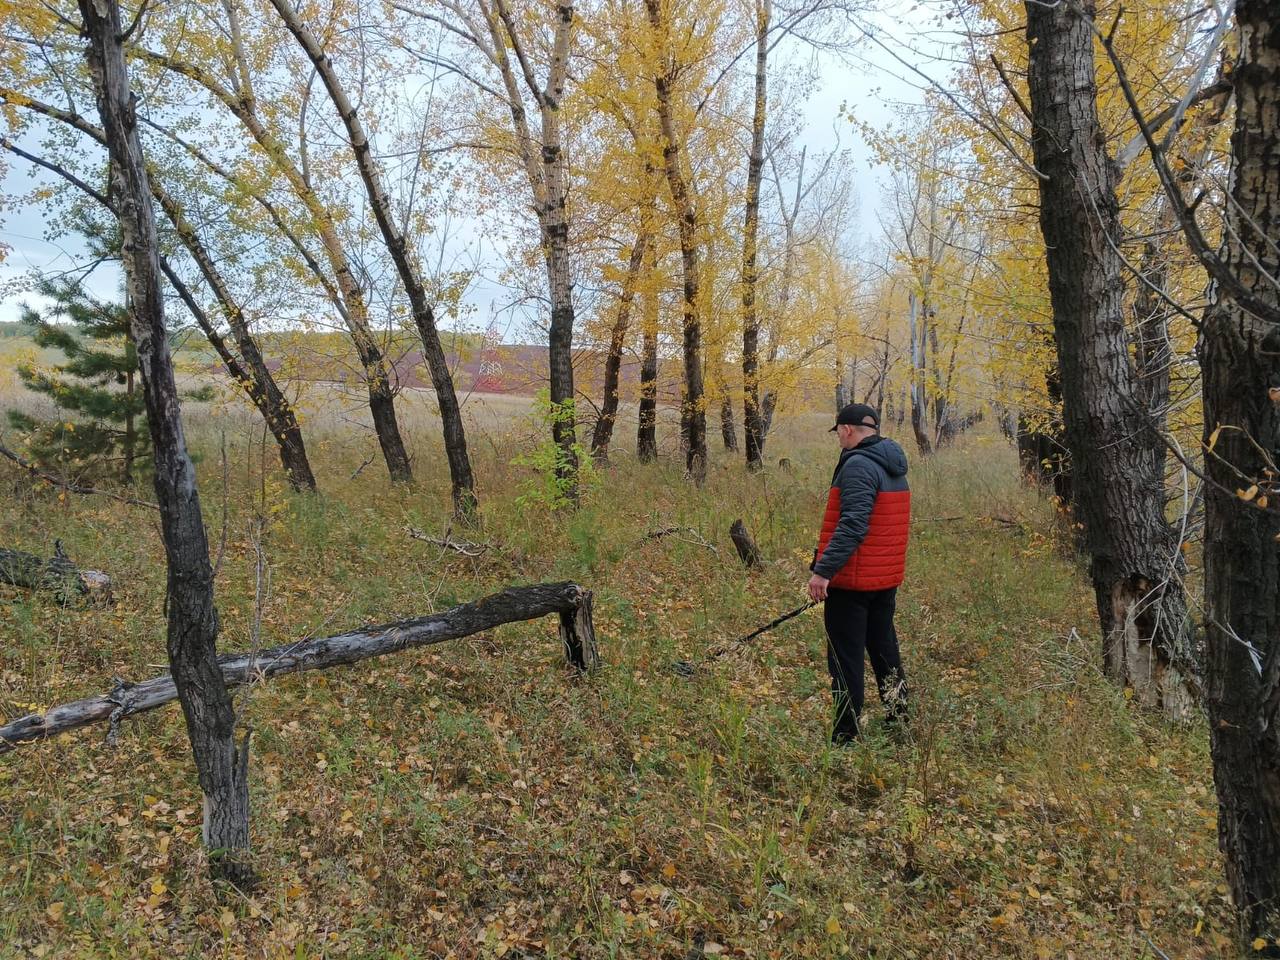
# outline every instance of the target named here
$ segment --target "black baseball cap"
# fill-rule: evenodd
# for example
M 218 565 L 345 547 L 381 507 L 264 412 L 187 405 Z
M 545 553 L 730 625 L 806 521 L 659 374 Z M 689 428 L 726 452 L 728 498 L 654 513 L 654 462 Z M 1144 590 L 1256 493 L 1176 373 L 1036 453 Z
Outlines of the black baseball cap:
M 869 426 L 878 429 L 879 425 L 879 419 L 877 411 L 869 405 L 860 403 L 854 403 L 845 406 L 839 411 L 836 422 L 829 432 L 834 432 L 839 425 L 848 425 Z

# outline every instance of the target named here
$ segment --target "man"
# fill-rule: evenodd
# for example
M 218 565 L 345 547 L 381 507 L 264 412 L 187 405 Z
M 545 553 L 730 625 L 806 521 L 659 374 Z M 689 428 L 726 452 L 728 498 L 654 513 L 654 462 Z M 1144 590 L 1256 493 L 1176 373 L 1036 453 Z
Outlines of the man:
M 832 741 L 845 744 L 857 737 L 864 698 L 864 651 L 869 656 L 890 724 L 905 720 L 907 689 L 893 621 L 897 588 L 903 582 L 910 521 L 910 496 L 905 453 L 897 443 L 879 435 L 879 416 L 871 406 L 854 403 L 840 410 L 835 427 L 842 451 L 834 473 L 808 588 L 812 601 L 825 601 L 824 619 L 828 637 L 828 665 L 831 676 L 835 712 Z

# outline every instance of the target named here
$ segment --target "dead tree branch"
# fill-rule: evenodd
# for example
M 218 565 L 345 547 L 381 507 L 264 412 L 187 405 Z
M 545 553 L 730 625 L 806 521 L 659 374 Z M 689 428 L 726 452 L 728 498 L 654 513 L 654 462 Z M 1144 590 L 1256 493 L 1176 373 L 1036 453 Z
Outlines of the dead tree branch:
M 599 662 L 592 617 L 592 593 L 569 581 L 508 588 L 498 593 L 433 615 L 364 628 L 334 636 L 300 641 L 258 651 L 224 654 L 217 659 L 228 688 L 263 681 L 275 676 L 347 665 L 413 648 L 432 645 L 486 631 L 503 624 L 559 614 L 561 638 L 568 662 L 581 673 L 592 672 Z M 109 693 L 57 706 L 40 713 L 19 717 L 0 727 L 0 753 L 11 751 L 20 742 L 42 739 L 96 723 L 109 722 L 113 731 L 122 719 L 157 708 L 178 698 L 172 675 L 166 674 L 136 684 L 120 680 Z

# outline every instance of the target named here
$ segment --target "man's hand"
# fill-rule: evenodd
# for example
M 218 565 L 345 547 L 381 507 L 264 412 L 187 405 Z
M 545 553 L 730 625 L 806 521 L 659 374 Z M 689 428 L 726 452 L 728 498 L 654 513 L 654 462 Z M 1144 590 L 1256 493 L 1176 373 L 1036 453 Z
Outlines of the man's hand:
M 823 601 L 827 598 L 829 579 L 814 574 L 808 583 L 808 593 L 812 601 L 816 603 Z

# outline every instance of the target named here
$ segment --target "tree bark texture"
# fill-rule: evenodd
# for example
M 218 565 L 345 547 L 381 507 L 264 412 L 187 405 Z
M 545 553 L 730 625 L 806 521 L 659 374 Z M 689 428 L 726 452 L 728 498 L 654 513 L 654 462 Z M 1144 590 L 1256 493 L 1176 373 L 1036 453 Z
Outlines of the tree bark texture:
M 921 318 L 921 303 L 913 290 L 909 295 L 909 335 L 911 343 L 911 356 L 912 368 L 910 389 L 911 403 L 911 426 L 921 456 L 930 456 L 933 450 L 927 425 L 928 400 L 925 386 L 927 361 L 926 321 Z M 926 300 L 924 311 L 927 316 L 928 304 Z
M 652 243 L 646 256 L 645 273 L 651 279 L 643 301 L 642 347 L 640 375 L 640 392 L 637 434 L 637 456 L 641 463 L 654 462 L 658 456 L 656 429 L 657 419 L 658 333 L 660 306 L 660 294 L 654 282 L 656 266 L 656 253 Z
M 674 212 L 677 219 L 683 274 L 683 351 L 684 389 L 682 399 L 682 434 L 685 440 L 686 467 L 689 476 L 698 487 L 705 483 L 707 462 L 706 423 L 703 380 L 700 311 L 700 290 L 699 219 L 696 201 L 689 187 L 682 162 L 682 140 L 675 128 L 671 103 L 675 72 L 666 42 L 669 25 L 665 22 L 661 6 L 662 0 L 645 0 L 650 25 L 664 52 L 654 77 L 657 110 L 663 139 L 663 157 Z
M 720 411 L 721 432 L 724 449 L 728 452 L 738 452 L 738 442 L 731 396 L 726 385 L 721 384 L 722 392 Z
M 60 603 L 82 600 L 105 601 L 111 598 L 111 580 L 107 574 L 97 571 L 78 569 L 62 550 L 60 542 L 55 542 L 54 555 L 47 559 L 20 551 L 0 547 L 0 582 L 27 589 L 52 592 Z
M 1028 0 L 1029 86 L 1033 124 L 1033 154 L 1040 178 L 1040 224 L 1045 243 L 1058 365 L 1061 374 L 1066 441 L 1077 476 L 1076 502 L 1084 527 L 1102 633 L 1105 673 L 1114 680 L 1132 686 L 1137 699 L 1179 718 L 1192 711 L 1190 630 L 1184 595 L 1178 578 L 1179 544 L 1164 515 L 1163 477 L 1155 472 L 1142 444 L 1131 442 L 1150 430 L 1127 345 L 1120 260 L 1113 243 L 1120 233 L 1113 170 L 1097 115 L 1091 2 L 1048 5 Z
M 759 391 L 759 319 L 756 304 L 758 277 L 759 200 L 764 160 L 764 142 L 767 108 L 768 35 L 772 11 L 771 0 L 758 0 L 756 14 L 756 57 L 751 145 L 749 150 L 744 219 L 742 281 L 743 331 L 744 438 L 746 461 L 749 470 L 762 470 L 764 430 Z
M 1245 942 L 1261 936 L 1273 944 L 1280 935 L 1280 542 L 1280 503 L 1260 510 L 1257 497 L 1247 504 L 1234 492 L 1255 482 L 1275 500 L 1276 467 L 1280 444 L 1280 331 L 1217 289 L 1204 321 L 1198 345 L 1202 372 L 1207 473 L 1205 548 L 1206 643 L 1205 682 L 1214 774 L 1219 803 L 1218 829 L 1227 875 Z M 1219 258 L 1258 301 L 1280 308 L 1280 154 L 1280 26 L 1274 1 L 1240 0 L 1235 8 L 1241 58 L 1232 76 L 1236 114 L 1231 144 L 1231 199 Z
M 420 270 L 404 234 L 394 216 L 381 173 L 359 116 L 323 47 L 288 0 L 271 0 L 272 4 L 315 68 L 343 122 L 367 196 L 380 232 L 408 297 L 441 416 L 446 455 L 450 471 L 454 516 L 464 520 L 473 517 L 478 506 L 460 406 Z
M 736 519 L 730 527 L 730 536 L 740 558 L 746 567 L 751 568 L 762 566 L 763 557 L 756 543 L 741 519 Z
M 650 241 L 647 227 L 642 225 L 639 229 L 629 258 L 627 270 L 620 293 L 616 317 L 611 333 L 610 343 L 603 372 L 603 396 L 599 415 L 592 435 L 591 450 L 593 459 L 599 462 L 607 462 L 619 404 L 619 382 L 621 362 L 637 287 Z
M 538 218 L 542 221 L 552 308 L 548 342 L 549 352 L 550 399 L 556 410 L 570 411 L 575 399 L 572 352 L 575 309 L 573 304 L 569 228 L 567 209 L 568 189 L 567 161 L 560 131 L 560 110 L 564 95 L 569 56 L 569 40 L 574 14 L 572 4 L 561 2 L 556 5 L 551 61 L 546 87 L 539 99 L 541 111 L 542 143 L 541 156 L 545 186 L 544 214 Z M 559 450 L 558 471 L 561 480 L 569 484 L 570 498 L 576 501 L 578 495 L 576 417 L 559 415 L 553 422 L 553 438 Z
M 81 0 L 87 58 L 111 161 L 110 169 L 122 238 L 122 257 L 132 310 L 131 320 L 153 445 L 155 483 L 167 563 L 167 650 L 175 692 L 181 702 L 204 799 L 203 841 L 210 852 L 215 874 L 243 886 L 253 879 L 249 864 L 248 741 L 238 748 L 234 738 L 236 717 L 216 657 L 218 618 L 214 604 L 212 571 L 193 466 L 187 451 L 165 325 L 152 197 L 126 72 L 119 7 L 116 0 Z
M 332 668 L 476 634 L 507 623 L 530 620 L 553 614 L 560 615 L 560 634 L 568 663 L 583 674 L 595 670 L 599 660 L 592 618 L 592 593 L 571 582 L 563 582 L 508 588 L 496 594 L 425 617 L 374 626 L 332 636 L 286 644 L 254 652 L 225 654 L 216 660 L 221 684 L 228 688 L 293 673 Z M 110 722 L 113 727 L 124 718 L 160 707 L 178 697 L 173 675 L 163 675 L 138 683 L 119 682 L 110 693 L 58 706 L 14 720 L 0 728 L 0 753 L 12 750 L 17 743 L 42 739 L 100 722 Z

